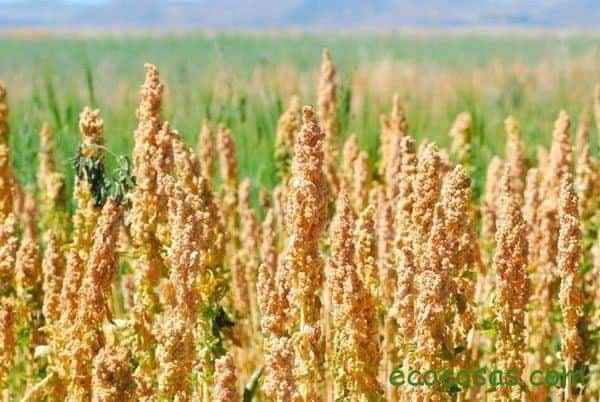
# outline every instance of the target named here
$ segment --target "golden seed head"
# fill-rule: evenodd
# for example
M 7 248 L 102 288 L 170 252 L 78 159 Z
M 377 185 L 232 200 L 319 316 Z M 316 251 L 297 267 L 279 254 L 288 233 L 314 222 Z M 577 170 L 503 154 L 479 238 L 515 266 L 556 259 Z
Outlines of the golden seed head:
M 9 379 L 9 375 L 14 362 L 17 344 L 17 339 L 15 331 L 16 317 L 14 306 L 10 300 L 6 299 L 2 299 L 0 302 L 0 385 L 7 387 Z
M 256 271 L 258 263 L 261 231 L 257 216 L 251 204 L 251 185 L 249 179 L 245 179 L 239 184 L 238 195 L 238 212 L 240 219 L 240 235 L 243 240 L 243 244 L 242 249 L 247 259 L 245 263 L 250 265 L 255 264 Z M 257 279 L 254 276 L 253 281 Z
M 417 263 L 420 269 L 424 256 L 423 248 L 427 241 L 433 222 L 434 211 L 435 205 L 440 195 L 442 183 L 442 178 L 440 174 L 440 160 L 437 147 L 434 143 L 428 143 L 424 148 L 422 154 L 418 159 L 417 170 L 413 183 L 414 199 L 412 214 L 412 223 L 414 228 L 413 237 L 413 243 L 416 248 L 416 255 Z
M 392 108 L 390 112 L 389 122 L 391 130 L 397 135 L 402 136 L 408 135 L 408 124 L 406 116 L 406 113 L 399 94 L 395 93 L 393 97 L 392 104 Z
M 170 282 L 175 291 L 177 307 L 191 319 L 196 316 L 198 297 L 197 280 L 205 268 L 203 258 L 203 254 L 205 247 L 201 229 L 202 222 L 198 222 L 198 217 L 195 213 L 193 194 L 186 192 L 181 186 L 173 185 L 172 196 L 169 202 L 169 215 L 170 237 L 171 242 L 168 254 L 168 262 L 170 266 Z
M 543 198 L 547 201 L 556 204 L 559 196 L 560 185 L 563 175 L 570 172 L 572 168 L 572 147 L 570 141 L 570 119 L 565 111 L 561 110 L 558 118 L 555 122 L 551 148 L 549 156 L 547 169 L 543 173 L 543 179 L 542 186 Z
M 382 115 L 380 118 L 381 133 L 380 134 L 380 147 L 379 152 L 381 156 L 380 165 L 380 173 L 385 174 L 386 171 L 389 171 L 388 165 L 393 162 L 394 157 L 399 158 L 400 155 L 393 156 L 397 153 L 398 139 L 408 135 L 408 126 L 405 111 L 398 94 L 394 94 L 392 104 L 392 108 L 389 115 Z M 392 173 L 389 173 L 388 180 L 391 177 Z
M 26 234 L 22 239 L 16 255 L 15 274 L 15 282 L 18 296 L 26 299 L 31 295 L 38 292 L 42 282 L 41 267 L 41 256 L 39 247 L 35 238 L 32 234 Z
M 392 248 L 394 239 L 392 205 L 386 198 L 383 186 L 377 185 L 373 187 L 369 196 L 369 204 L 376 206 L 376 214 L 375 218 L 376 222 L 377 242 L 377 252 L 382 301 L 386 304 L 391 303 L 395 284 L 396 273 L 393 262 L 394 257 Z
M 198 146 L 198 153 L 200 160 L 202 174 L 208 182 L 212 182 L 215 172 L 215 152 L 212 132 L 208 123 L 208 121 L 204 121 L 199 137 Z
M 385 161 L 384 174 L 384 178 L 386 189 L 386 198 L 390 201 L 395 201 L 399 190 L 399 179 L 401 175 L 402 161 L 402 153 L 401 146 L 403 137 L 397 136 L 391 136 L 388 143 L 387 160 Z
M 271 353 L 265 360 L 266 374 L 263 385 L 263 390 L 267 396 L 274 398 L 274 400 L 279 401 L 300 402 L 302 399 L 299 393 L 297 384 L 293 374 L 293 369 L 295 354 L 292 340 L 283 336 L 282 338 L 275 338 L 270 340 L 270 349 Z
M 545 174 L 546 171 L 548 166 L 548 160 L 549 158 L 548 151 L 544 146 L 540 145 L 539 144 L 536 148 L 536 155 L 538 163 L 538 167 L 541 174 Z
M 275 159 L 279 168 L 279 173 L 282 178 L 288 178 L 290 171 L 290 165 L 293 154 L 293 149 L 296 136 L 302 124 L 301 115 L 301 106 L 299 96 L 293 96 L 290 100 L 288 107 L 278 120 L 275 142 Z
M 287 237 L 281 260 L 281 268 L 289 290 L 287 294 L 289 305 L 290 325 L 295 331 L 292 335 L 298 348 L 298 357 L 295 363 L 295 370 L 306 374 L 299 378 L 300 391 L 304 398 L 314 394 L 320 380 L 318 366 L 323 358 L 320 330 L 321 305 L 320 290 L 323 284 L 322 271 L 323 263 L 319 249 L 321 234 L 327 219 L 327 190 L 323 166 L 324 155 L 323 146 L 323 134 L 316 120 L 312 107 L 304 106 L 303 111 L 303 125 L 296 139 L 292 164 L 292 175 L 286 187 L 287 199 L 285 203 L 286 233 Z
M 518 199 L 510 185 L 511 181 L 510 167 L 506 167 L 501 178 L 500 191 L 500 209 L 497 223 L 498 227 L 496 233 L 496 249 L 493 261 L 496 274 L 496 294 L 495 303 L 496 317 L 495 321 L 498 332 L 496 342 L 499 358 L 499 364 L 505 369 L 515 367 L 522 371 L 524 367 L 523 353 L 525 349 L 525 318 L 529 297 L 529 287 L 527 275 L 528 254 L 527 243 L 527 226 L 522 216 Z M 507 389 L 499 392 L 507 398 L 513 391 Z
M 327 213 L 327 194 L 325 178 L 322 169 L 324 156 L 323 151 L 323 134 L 315 118 L 312 108 L 305 106 L 303 110 L 304 125 L 298 135 L 294 149 L 294 156 L 292 166 L 292 177 L 289 184 L 289 189 L 286 214 L 290 233 L 299 232 L 314 244 L 324 226 Z
M 165 319 L 158 324 L 157 337 L 158 344 L 156 348 L 156 358 L 160 371 L 158 375 L 158 387 L 160 396 L 164 400 L 191 401 L 190 373 L 194 363 L 195 346 L 193 332 L 193 323 L 189 322 L 177 309 L 170 311 Z
M 48 324 L 56 324 L 60 316 L 60 296 L 62 284 L 66 263 L 63 251 L 60 246 L 58 238 L 51 229 L 46 237 L 46 247 L 42 261 L 43 283 L 43 312 L 45 319 Z
M 276 267 L 278 255 L 277 244 L 278 237 L 275 213 L 271 207 L 266 210 L 265 218 L 261 226 L 262 239 L 260 247 L 260 253 L 262 261 L 272 267 Z
M 259 266 L 257 285 L 257 298 L 261 315 L 261 325 L 264 332 L 276 336 L 282 336 L 286 328 L 285 323 L 287 302 L 282 295 L 282 289 L 279 289 L 276 279 L 276 268 L 264 263 Z
M 342 155 L 342 166 L 341 164 L 342 182 L 347 189 L 351 189 L 351 185 L 354 168 L 354 164 L 360 153 L 360 148 L 358 144 L 357 138 L 355 134 L 349 136 L 344 145 Z
M 342 191 L 338 197 L 335 216 L 331 224 L 331 254 L 329 266 L 330 273 L 328 279 L 333 303 L 334 349 L 334 360 L 346 367 L 336 373 L 336 380 L 340 385 L 339 395 L 349 393 L 366 400 L 375 396 L 379 390 L 377 378 L 379 357 L 378 326 L 370 324 L 376 322 L 377 316 L 374 297 L 360 278 L 359 270 L 363 272 L 368 268 L 363 266 L 363 261 L 374 265 L 375 259 L 373 254 L 375 247 L 373 239 L 370 246 L 371 260 L 365 255 L 361 245 L 361 258 L 355 261 L 354 232 L 355 216 L 347 195 Z M 365 232 L 360 234 L 364 238 Z
M 133 400 L 135 383 L 133 377 L 131 360 L 127 351 L 122 348 L 111 345 L 107 345 L 101 349 L 95 357 L 93 362 L 92 383 L 92 402 L 129 401 Z
M 528 237 L 529 261 L 532 262 L 537 261 L 539 256 L 540 244 L 540 234 L 538 225 L 539 221 L 539 216 L 538 214 L 541 203 L 540 194 L 540 174 L 538 168 L 530 168 L 527 173 L 525 189 L 524 193 L 523 216 L 528 228 Z
M 371 183 L 371 171 L 369 163 L 368 155 L 366 151 L 361 151 L 357 157 L 354 170 L 352 192 L 352 199 L 353 205 L 356 211 L 362 211 L 368 205 L 369 190 Z
M 591 147 L 588 125 L 586 114 L 582 113 L 576 139 L 576 145 L 575 186 L 579 201 L 580 217 L 586 224 L 592 219 L 598 208 L 600 199 L 598 189 L 600 182 L 600 166 L 597 160 L 592 156 L 590 151 Z
M 379 276 L 377 264 L 377 235 L 375 225 L 375 206 L 369 205 L 361 212 L 356 223 L 356 229 L 354 235 L 355 248 L 356 252 L 355 258 L 358 272 L 363 282 L 368 288 L 374 300 L 379 298 Z
M 356 217 L 349 200 L 348 194 L 342 191 L 339 195 L 336 204 L 336 213 L 330 225 L 331 253 L 332 260 L 338 265 L 343 265 L 352 264 L 354 256 L 354 248 L 352 238 L 354 224 Z
M 94 240 L 87 259 L 85 272 L 80 287 L 77 292 L 78 304 L 77 318 L 80 322 L 93 328 L 99 328 L 102 321 L 109 315 L 105 301 L 109 297 L 118 266 L 119 258 L 116 252 L 116 247 L 121 219 L 123 214 L 123 208 L 110 197 L 104 205 L 94 233 Z
M 237 187 L 238 173 L 238 167 L 235 148 L 235 143 L 230 130 L 225 125 L 221 124 L 218 129 L 217 137 L 221 175 L 225 183 L 234 183 Z
M 337 96 L 336 73 L 329 50 L 323 49 L 322 61 L 318 86 L 318 118 L 322 125 L 325 136 L 325 152 L 335 157 L 337 152 L 335 144 L 338 126 L 336 111 L 338 101 Z
M 330 228 L 331 255 L 328 269 L 331 269 L 331 278 L 328 278 L 330 285 L 334 306 L 340 303 L 343 292 L 344 279 L 347 271 L 354 268 L 354 246 L 353 237 L 355 216 L 346 193 L 341 192 L 336 203 L 336 213 L 331 223 Z
M 398 195 L 395 210 L 394 223 L 396 227 L 396 231 L 394 239 L 394 248 L 396 252 L 405 246 L 412 246 L 412 234 L 413 228 L 411 219 L 414 201 L 413 187 L 417 169 L 417 158 L 415 154 L 414 141 L 409 135 L 402 138 L 401 144 L 401 153 L 402 157 L 401 162 L 400 176 L 398 180 Z
M 60 238 L 61 241 L 66 241 L 67 234 L 68 216 L 66 209 L 65 186 L 65 180 L 64 175 L 56 171 L 54 152 L 54 142 L 53 135 L 49 128 L 47 123 L 44 123 L 40 136 L 40 151 L 38 155 L 39 166 L 37 173 L 37 181 L 41 227 L 42 230 L 46 231 L 52 228 Z
M 235 297 L 235 307 L 242 315 L 247 317 L 249 315 L 251 303 L 248 284 L 246 278 L 246 272 L 242 254 L 238 252 L 231 257 L 231 272 L 233 293 Z
M 213 390 L 213 400 L 216 402 L 238 402 L 240 399 L 237 382 L 236 369 L 233 357 L 230 353 L 227 353 L 215 361 L 215 368 L 216 374 L 214 387 Z
M 452 138 L 451 153 L 455 161 L 466 166 L 470 165 L 471 142 L 472 130 L 472 120 L 470 114 L 467 112 L 462 112 L 456 118 L 450 131 L 450 137 Z
M 427 367 L 439 370 L 443 368 L 444 362 L 442 355 L 444 348 L 448 347 L 449 341 L 448 337 L 449 332 L 444 323 L 444 317 L 450 313 L 449 297 L 450 287 L 450 278 L 453 277 L 454 271 L 450 261 L 450 252 L 445 234 L 444 212 L 441 203 L 435 205 L 431 229 L 426 244 L 426 248 L 415 282 L 417 293 L 415 301 L 415 312 L 416 334 L 417 343 L 421 346 L 417 352 L 419 363 L 423 368 Z
M 17 228 L 16 219 L 14 214 L 3 217 L 0 216 L 0 293 L 3 293 L 14 286 L 14 274 L 16 255 L 19 246 L 18 245 Z
M 525 179 L 527 166 L 527 162 L 525 156 L 525 146 L 522 140 L 519 124 L 513 116 L 509 116 L 505 121 L 505 131 L 507 136 L 505 153 L 507 161 L 507 165 L 510 166 L 511 176 L 511 187 L 517 196 L 519 201 L 522 202 L 523 193 L 525 186 Z
M 563 176 L 561 183 L 559 205 L 559 214 L 560 228 L 558 236 L 557 255 L 557 266 L 561 279 L 559 297 L 563 318 L 563 333 L 562 338 L 563 356 L 574 364 L 582 359 L 583 347 L 583 341 L 578 329 L 579 321 L 583 315 L 584 297 L 581 288 L 582 277 L 580 272 L 581 254 L 581 230 L 579 217 L 577 196 L 574 188 L 573 177 L 568 173 Z
M 414 281 L 417 274 L 413 253 L 409 247 L 402 247 L 397 253 L 397 268 L 398 272 L 397 283 L 394 299 L 394 304 L 389 314 L 395 314 L 399 332 L 403 336 L 397 335 L 397 341 L 400 352 L 407 353 L 406 347 L 415 333 L 415 326 L 414 305 L 416 294 Z
M 153 65 L 149 63 L 145 63 L 144 66 L 146 73 L 145 81 L 142 85 L 140 91 L 140 103 L 136 112 L 137 118 L 141 121 L 149 122 L 157 130 L 160 126 L 160 116 L 162 104 L 162 97 L 164 89 L 164 85 L 160 80 L 158 69 Z
M 500 157 L 494 156 L 488 165 L 483 200 L 481 209 L 482 217 L 482 238 L 489 240 L 493 240 L 495 236 L 498 205 L 498 188 L 504 165 Z
M 42 283 L 41 262 L 41 254 L 37 239 L 37 214 L 35 200 L 31 189 L 27 188 L 24 193 L 23 210 L 21 215 L 21 219 L 24 232 L 22 240 L 16 255 L 15 274 L 15 281 L 17 289 L 17 294 L 25 298 L 38 294 Z
M 451 247 L 458 248 L 458 243 L 470 218 L 469 213 L 471 198 L 471 181 L 466 171 L 462 165 L 458 165 L 445 177 L 441 193 L 440 198 L 444 211 L 446 228 Z
M 560 191 L 559 208 L 560 229 L 559 236 L 559 267 L 563 272 L 574 273 L 579 272 L 580 252 L 580 248 L 579 243 L 581 239 L 581 233 L 577 201 L 577 196 L 574 187 L 573 179 L 572 175 L 568 174 L 562 178 Z
M 140 94 L 140 100 L 136 115 L 138 119 L 138 125 L 134 133 L 133 168 L 133 173 L 136 178 L 136 190 L 151 192 L 155 191 L 157 179 L 156 174 L 152 168 L 153 161 L 158 153 L 156 145 L 156 137 L 164 124 L 160 120 L 162 97 L 164 86 L 160 81 L 158 71 L 154 65 L 145 63 L 146 79 L 141 87 Z
M 47 123 L 44 121 L 40 135 L 40 151 L 39 158 L 40 160 L 39 169 L 41 172 L 48 171 L 55 171 L 54 151 L 55 149 L 54 136 Z
M 82 135 L 82 146 L 81 151 L 83 156 L 91 160 L 98 160 L 103 161 L 105 151 L 100 147 L 104 147 L 104 124 L 99 109 L 92 109 L 86 106 L 81 113 L 79 117 L 79 128 Z
M 200 163 L 190 147 L 187 146 L 176 132 L 173 132 L 171 144 L 172 148 L 173 156 L 174 171 L 178 179 L 185 188 L 193 191 L 197 183 L 197 179 L 201 173 Z
M 10 152 L 7 144 L 0 143 L 0 219 L 12 213 L 15 206 L 15 179 L 11 164 Z
M 575 143 L 575 153 L 576 159 L 579 159 L 584 152 L 584 147 L 589 146 L 590 140 L 590 136 L 589 127 L 590 121 L 589 112 L 586 107 L 581 113 L 579 119 L 579 123 L 577 129 Z

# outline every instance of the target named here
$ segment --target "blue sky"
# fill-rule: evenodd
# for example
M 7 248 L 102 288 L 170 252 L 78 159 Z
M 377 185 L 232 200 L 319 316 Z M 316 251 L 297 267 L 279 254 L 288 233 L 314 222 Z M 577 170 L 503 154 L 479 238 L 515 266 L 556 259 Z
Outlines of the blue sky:
M 96 4 L 105 2 L 107 0 L 66 0 L 65 2 L 73 3 L 86 4 Z M 12 3 L 25 2 L 29 0 L 0 0 L 0 3 Z M 53 1 L 51 0 L 45 2 L 50 3 Z
M 441 0 L 222 0 L 216 3 L 203 0 L 143 0 L 144 7 L 139 9 L 130 6 L 137 0 L 0 0 L 0 27 L 69 26 L 184 26 L 191 27 L 202 26 L 229 27 L 233 26 L 270 27 L 295 26 L 345 26 L 386 27 L 409 26 L 492 26 L 496 25 L 574 27 L 600 28 L 600 0 L 455 0 L 451 2 L 453 6 L 437 14 L 433 6 L 439 6 Z M 91 14 L 85 6 L 98 5 Z M 380 6 L 366 7 L 371 3 Z M 214 7 L 207 6 L 214 3 Z

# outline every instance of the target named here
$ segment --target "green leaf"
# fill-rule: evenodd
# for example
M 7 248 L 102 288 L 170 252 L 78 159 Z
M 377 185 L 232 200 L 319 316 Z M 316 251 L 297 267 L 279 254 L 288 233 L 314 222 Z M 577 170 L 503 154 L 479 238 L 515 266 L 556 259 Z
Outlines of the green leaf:
M 264 367 L 262 367 L 255 371 L 250 378 L 244 389 L 243 398 L 243 402 L 251 402 L 256 392 L 259 380 L 264 370 Z

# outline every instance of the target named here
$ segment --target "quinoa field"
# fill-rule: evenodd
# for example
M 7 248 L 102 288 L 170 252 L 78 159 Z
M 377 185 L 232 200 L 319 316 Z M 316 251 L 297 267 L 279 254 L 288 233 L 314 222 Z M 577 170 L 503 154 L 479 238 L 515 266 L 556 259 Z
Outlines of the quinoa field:
M 414 32 L 388 33 L 137 33 L 105 35 L 28 32 L 0 33 L 0 401 L 158 401 L 243 402 L 500 401 L 567 402 L 600 400 L 600 35 L 571 32 Z

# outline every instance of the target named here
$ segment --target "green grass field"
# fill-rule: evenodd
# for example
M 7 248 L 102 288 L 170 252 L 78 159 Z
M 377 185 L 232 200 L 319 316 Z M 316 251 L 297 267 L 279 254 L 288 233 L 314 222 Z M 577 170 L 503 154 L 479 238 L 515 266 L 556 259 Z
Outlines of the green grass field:
M 58 159 L 65 162 L 62 169 L 72 177 L 69 161 L 75 154 L 78 141 L 78 114 L 85 105 L 99 107 L 103 114 L 108 147 L 115 154 L 128 154 L 132 147 L 138 89 L 144 78 L 143 63 L 147 61 L 156 64 L 167 87 L 164 116 L 193 146 L 204 118 L 229 125 L 236 136 L 241 175 L 252 177 L 254 189 L 275 184 L 276 176 L 271 156 L 277 119 L 287 102 L 288 92 L 300 92 L 303 103 L 314 104 L 321 50 L 325 47 L 330 49 L 338 71 L 341 128 L 343 137 L 354 132 L 375 159 L 380 114 L 389 110 L 392 92 L 400 92 L 407 108 L 411 134 L 416 138 L 434 138 L 444 145 L 449 143 L 447 133 L 455 116 L 465 109 L 473 115 L 476 164 L 475 180 L 479 189 L 487 160 L 495 153 L 503 154 L 503 119 L 512 112 L 520 122 L 532 157 L 536 157 L 534 144 L 548 144 L 554 120 L 562 107 L 568 111 L 575 125 L 583 108 L 589 107 L 594 83 L 600 81 L 599 38 L 591 36 L 529 35 L 504 37 L 500 35 L 406 34 L 308 35 L 307 34 L 194 34 L 148 37 L 108 37 L 77 39 L 57 37 L 26 38 L 0 37 L 0 79 L 8 85 L 14 166 L 23 183 L 34 182 L 38 135 L 42 122 L 47 121 L 57 135 Z M 369 80 L 361 94 L 358 89 L 366 71 L 370 80 L 381 80 L 377 91 Z M 598 155 L 597 141 L 594 137 L 594 153 Z M 274 75 L 278 83 L 269 82 Z

